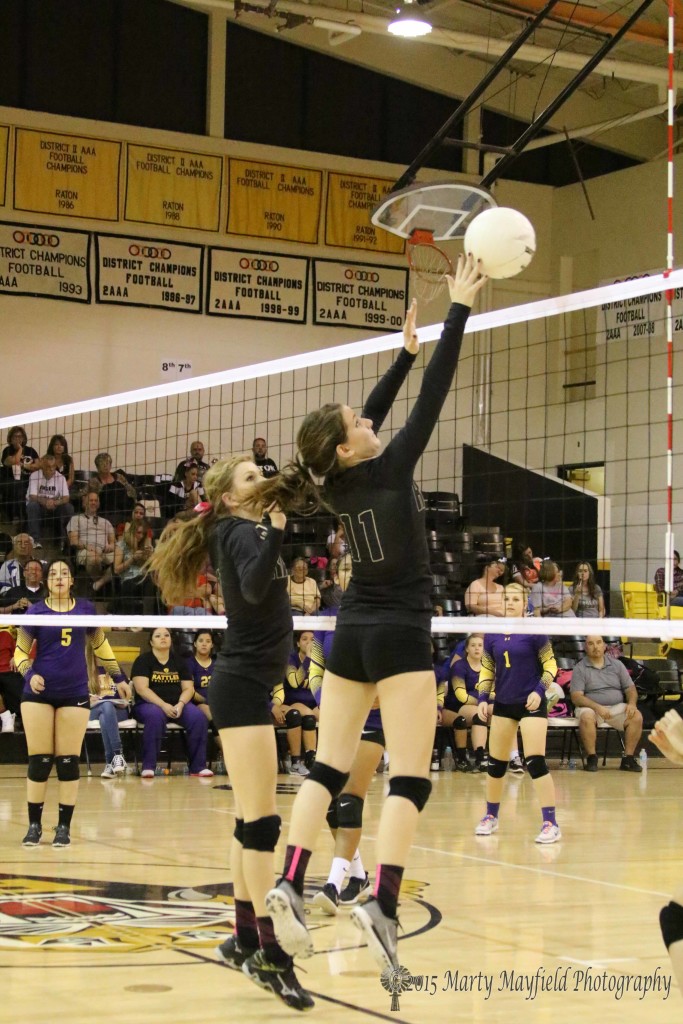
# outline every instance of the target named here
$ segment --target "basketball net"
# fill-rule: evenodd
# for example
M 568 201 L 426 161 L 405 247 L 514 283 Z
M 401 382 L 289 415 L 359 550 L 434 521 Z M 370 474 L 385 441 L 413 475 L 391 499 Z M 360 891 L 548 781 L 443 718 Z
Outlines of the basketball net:
M 452 274 L 453 270 L 452 263 L 448 255 L 434 243 L 432 231 L 416 229 L 411 234 L 408 240 L 407 246 L 411 280 L 415 294 L 426 302 L 431 302 L 438 294 L 446 282 L 446 275 Z

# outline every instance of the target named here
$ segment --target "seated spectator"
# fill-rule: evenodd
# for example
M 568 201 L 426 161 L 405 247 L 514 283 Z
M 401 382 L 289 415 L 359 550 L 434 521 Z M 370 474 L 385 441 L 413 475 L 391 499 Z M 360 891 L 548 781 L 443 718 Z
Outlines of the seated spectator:
M 529 590 L 539 579 L 539 573 L 542 563 L 542 559 L 534 557 L 532 547 L 523 541 L 516 545 L 514 562 L 512 566 L 512 580 L 521 584 Z
M 112 474 L 112 460 L 110 454 L 102 452 L 98 454 L 95 459 L 96 473 L 91 476 L 88 487 L 98 493 L 100 500 L 100 513 L 114 526 L 129 518 L 129 514 L 137 497 L 135 489 L 121 469 Z
M 152 580 L 145 572 L 145 566 L 152 552 L 152 543 L 148 535 L 144 519 L 133 520 L 125 528 L 122 538 L 115 545 L 113 571 L 119 582 L 119 594 L 122 614 L 154 614 L 156 610 L 156 589 Z
M 150 639 L 150 651 L 138 656 L 131 669 L 135 699 L 133 715 L 144 727 L 141 778 L 153 778 L 166 727 L 169 722 L 178 722 L 186 731 L 190 775 L 209 778 L 214 774 L 206 765 L 208 726 L 207 718 L 192 701 L 195 686 L 188 675 L 188 670 L 172 651 L 170 630 L 160 627 L 151 632 Z
M 680 566 L 680 553 L 674 549 L 673 556 L 672 589 L 669 595 L 669 604 L 673 606 L 683 606 L 683 570 Z M 665 568 L 661 567 L 656 570 L 654 581 L 654 587 L 657 593 L 661 594 L 665 594 Z
M 116 538 L 120 539 L 128 526 L 142 522 L 145 528 L 146 535 L 152 543 L 154 536 L 154 532 L 148 519 L 145 505 L 141 502 L 136 502 L 133 508 L 131 518 L 129 522 L 122 522 L 117 525 L 115 529 Z
M 22 614 L 33 605 L 45 599 L 47 591 L 43 581 L 43 565 L 38 559 L 28 559 L 24 566 L 23 575 L 23 582 L 0 593 L 0 607 L 4 612 Z
M 20 714 L 21 699 L 24 683 L 23 676 L 15 670 L 14 660 L 14 654 L 16 646 L 16 631 L 13 627 L 0 625 L 0 724 L 3 732 L 14 732 L 16 716 Z
M 339 608 L 341 603 L 342 591 L 337 572 L 338 558 L 331 558 L 326 568 L 326 577 L 320 585 L 321 603 L 323 609 Z
M 47 454 L 55 456 L 55 463 L 57 472 L 61 474 L 65 479 L 69 488 L 73 486 L 75 474 L 75 470 L 73 458 L 68 454 L 68 443 L 63 435 L 55 434 L 50 440 L 47 450 Z
M 542 564 L 539 574 L 539 581 L 532 586 L 529 596 L 534 616 L 553 617 L 576 617 L 572 607 L 573 599 L 571 592 L 564 587 L 562 580 L 562 574 L 557 564 L 550 560 L 545 560 Z
M 309 679 L 311 666 L 310 651 L 313 636 L 312 632 L 305 631 L 295 635 L 296 648 L 290 656 L 285 681 L 273 690 L 271 711 L 277 724 L 287 724 L 287 715 L 292 711 L 299 712 L 304 750 L 303 766 L 299 757 L 292 756 L 293 772 L 307 776 L 314 761 L 317 742 L 316 728 L 319 717 L 319 706 L 311 689 Z
M 99 721 L 105 756 L 105 767 L 101 774 L 101 778 L 110 779 L 125 774 L 128 766 L 123 756 L 121 739 L 118 723 L 129 719 L 129 706 L 132 699 L 132 691 L 129 682 L 116 682 L 106 673 L 99 671 L 95 681 L 90 683 L 90 721 Z
M 185 511 L 191 511 L 204 499 L 204 490 L 198 478 L 198 468 L 193 459 L 182 463 L 181 474 L 177 481 L 173 481 L 169 488 L 166 501 L 166 516 L 170 519 L 174 517 L 179 513 Z
M 189 596 L 183 604 L 169 607 L 169 611 L 171 615 L 205 616 L 218 614 L 218 600 L 215 595 L 213 585 L 206 573 L 200 573 L 197 577 L 197 583 L 195 593 Z
M 606 653 L 605 642 L 601 636 L 586 636 L 586 655 L 573 668 L 570 690 L 576 716 L 579 720 L 579 735 L 586 757 L 585 770 L 593 772 L 598 771 L 598 758 L 596 752 L 597 727 L 601 721 L 624 733 L 625 752 L 620 765 L 621 771 L 642 772 L 641 768 L 635 756 L 635 751 L 641 737 L 643 722 L 642 715 L 637 706 L 637 690 L 623 664 Z
M 27 493 L 27 509 L 28 531 L 34 539 L 34 549 L 42 548 L 41 537 L 44 526 L 52 524 L 56 526 L 56 535 L 60 544 L 65 540 L 66 524 L 75 513 L 70 501 L 69 490 L 65 478 L 57 472 L 55 456 L 46 454 L 41 461 L 42 468 L 31 475 Z
M 600 587 L 596 582 L 592 567 L 589 562 L 579 562 L 576 568 L 574 579 L 572 607 L 577 617 L 605 617 L 605 612 L 604 596 Z
M 2 494 L 0 503 L 3 507 L 2 517 L 5 521 L 25 525 L 26 521 L 26 495 L 31 474 L 40 470 L 41 464 L 38 452 L 28 444 L 26 432 L 20 425 L 8 429 L 7 444 L 0 455 L 1 469 Z
M 76 563 L 83 567 L 91 578 L 93 589 L 96 593 L 112 579 L 112 566 L 114 561 L 115 535 L 111 522 L 100 514 L 100 497 L 95 491 L 88 491 L 83 497 L 83 513 L 73 516 L 67 525 L 70 546 L 76 549 Z
M 28 560 L 33 557 L 34 545 L 32 537 L 26 533 L 19 533 L 14 536 L 13 546 L 8 556 L 0 567 L 0 595 L 11 588 L 19 586 L 23 583 L 24 568 Z
M 208 692 L 216 662 L 213 634 L 208 630 L 197 630 L 192 641 L 192 653 L 188 660 L 188 667 L 193 678 L 195 690 L 193 702 L 206 717 L 213 736 L 218 746 L 222 751 L 222 742 L 218 731 L 213 723 L 211 712 L 208 701 Z
M 487 720 L 483 722 L 478 716 L 478 684 L 484 644 L 484 634 L 471 634 L 465 642 L 464 657 L 456 660 L 451 660 L 447 690 L 440 724 L 454 728 L 455 742 L 455 770 L 465 772 L 473 770 L 466 757 L 467 730 L 470 726 L 475 760 L 474 768 L 485 774 L 488 768 L 488 761 L 485 754 L 488 729 L 493 711 L 494 694 L 490 695 Z
M 267 443 L 265 439 L 261 438 L 256 438 L 252 444 L 253 459 L 254 463 L 261 471 L 262 475 L 266 478 L 272 477 L 278 473 L 278 467 L 272 458 L 267 457 Z
M 198 480 L 201 482 L 206 471 L 210 468 L 208 463 L 204 461 L 205 449 L 201 441 L 196 440 L 191 443 L 188 457 L 180 462 L 176 468 L 174 475 L 174 482 L 178 482 L 182 479 L 185 467 L 188 462 L 192 462 L 197 467 L 198 473 Z
M 287 584 L 290 606 L 293 612 L 300 615 L 316 615 L 321 603 L 321 595 L 316 581 L 308 576 L 308 563 L 304 557 L 296 557 L 291 565 L 290 575 L 287 579 Z
M 485 615 L 504 616 L 504 587 L 496 581 L 503 576 L 505 571 L 505 558 L 494 558 L 489 560 L 483 565 L 480 577 L 472 582 L 467 589 L 464 596 L 464 600 L 467 611 L 472 615 Z
M 340 558 L 348 552 L 348 546 L 343 526 L 339 522 L 336 527 L 331 531 L 327 538 L 326 545 L 330 558 Z

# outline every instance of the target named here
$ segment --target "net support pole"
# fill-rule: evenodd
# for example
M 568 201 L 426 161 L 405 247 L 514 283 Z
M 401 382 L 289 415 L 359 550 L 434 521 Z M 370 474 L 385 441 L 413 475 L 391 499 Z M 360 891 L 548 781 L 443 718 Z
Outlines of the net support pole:
M 667 521 L 665 543 L 665 589 L 667 614 L 670 615 L 670 601 L 674 583 L 673 578 L 673 557 L 674 547 L 673 518 L 673 306 L 674 290 L 670 288 L 665 290 L 666 304 L 667 376 Z M 667 120 L 667 250 L 665 278 L 669 277 L 673 269 L 674 261 L 674 230 L 673 223 L 674 173 L 674 131 L 675 109 L 674 66 L 675 53 L 674 40 L 675 18 L 675 0 L 668 0 L 668 53 Z

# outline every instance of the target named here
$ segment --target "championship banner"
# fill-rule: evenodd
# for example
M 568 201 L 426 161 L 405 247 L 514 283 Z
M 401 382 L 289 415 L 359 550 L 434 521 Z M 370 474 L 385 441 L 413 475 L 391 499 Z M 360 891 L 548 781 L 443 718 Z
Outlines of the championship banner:
M 18 210 L 99 220 L 117 221 L 119 217 L 119 171 L 121 143 L 90 138 L 16 128 L 14 184 L 14 208 Z
M 198 245 L 98 234 L 96 238 L 97 250 L 96 273 L 96 299 L 98 303 L 159 308 L 192 313 L 202 313 L 203 275 L 203 247 Z
M 665 293 L 660 291 L 654 292 L 648 291 L 648 277 L 661 274 L 664 270 L 655 270 L 631 277 L 606 280 L 600 284 L 614 284 L 639 278 L 643 279 L 643 294 L 625 300 L 604 304 L 598 308 L 596 344 L 618 341 L 645 340 L 663 340 L 666 336 L 666 313 Z M 672 306 L 674 335 L 683 333 L 683 289 L 679 288 L 674 291 Z
M 124 217 L 129 221 L 218 232 L 220 228 L 220 208 L 223 162 L 221 157 L 186 151 L 127 144 L 127 169 Z
M 304 257 L 292 257 L 279 254 L 216 248 L 210 248 L 209 253 L 209 282 L 208 315 L 222 316 L 305 324 L 309 260 Z
M 317 244 L 322 197 L 322 171 L 239 159 L 229 159 L 229 200 L 227 233 L 313 244 Z
M 89 303 L 91 298 L 89 267 L 90 233 L 66 229 L 28 226 L 21 224 L 0 223 L 0 293 L 23 295 Z
M 0 125 L 0 206 L 5 206 L 7 199 L 7 168 L 9 140 L 9 126 Z
M 314 312 L 313 323 L 317 325 L 341 325 L 381 331 L 401 330 L 404 321 L 408 297 L 408 269 L 357 263 L 315 259 L 313 263 L 314 297 Z
M 391 190 L 393 182 L 389 180 L 329 172 L 328 177 L 325 228 L 325 244 L 332 247 L 359 248 L 385 253 L 403 254 L 405 243 L 403 239 L 373 225 L 371 221 L 372 210 Z

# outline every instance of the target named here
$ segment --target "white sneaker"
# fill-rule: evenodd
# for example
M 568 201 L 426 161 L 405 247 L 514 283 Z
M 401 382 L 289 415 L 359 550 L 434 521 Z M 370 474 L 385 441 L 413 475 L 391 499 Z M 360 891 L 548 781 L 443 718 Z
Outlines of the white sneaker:
M 302 760 L 292 765 L 292 774 L 299 775 L 303 777 L 307 777 L 310 773 L 303 760 Z
M 148 779 L 155 777 L 155 771 L 151 769 L 142 770 L 140 774 L 141 778 Z
M 494 815 L 487 814 L 479 822 L 475 829 L 475 835 L 485 836 L 490 835 L 498 831 L 498 818 L 493 816 Z
M 11 733 L 15 731 L 15 724 L 16 714 L 6 711 L 0 715 L 0 721 L 2 724 L 2 732 Z
M 113 764 L 107 764 L 101 774 L 101 778 L 110 779 L 115 778 L 115 770 Z
M 524 775 L 524 766 L 521 759 L 518 755 L 509 761 L 509 771 L 514 774 L 520 775 Z
M 114 754 L 111 766 L 116 775 L 125 774 L 127 768 L 127 764 L 122 754 Z
M 559 826 L 555 825 L 548 821 L 544 821 L 541 831 L 535 839 L 535 843 L 546 844 L 551 844 L 560 840 L 562 836 Z

